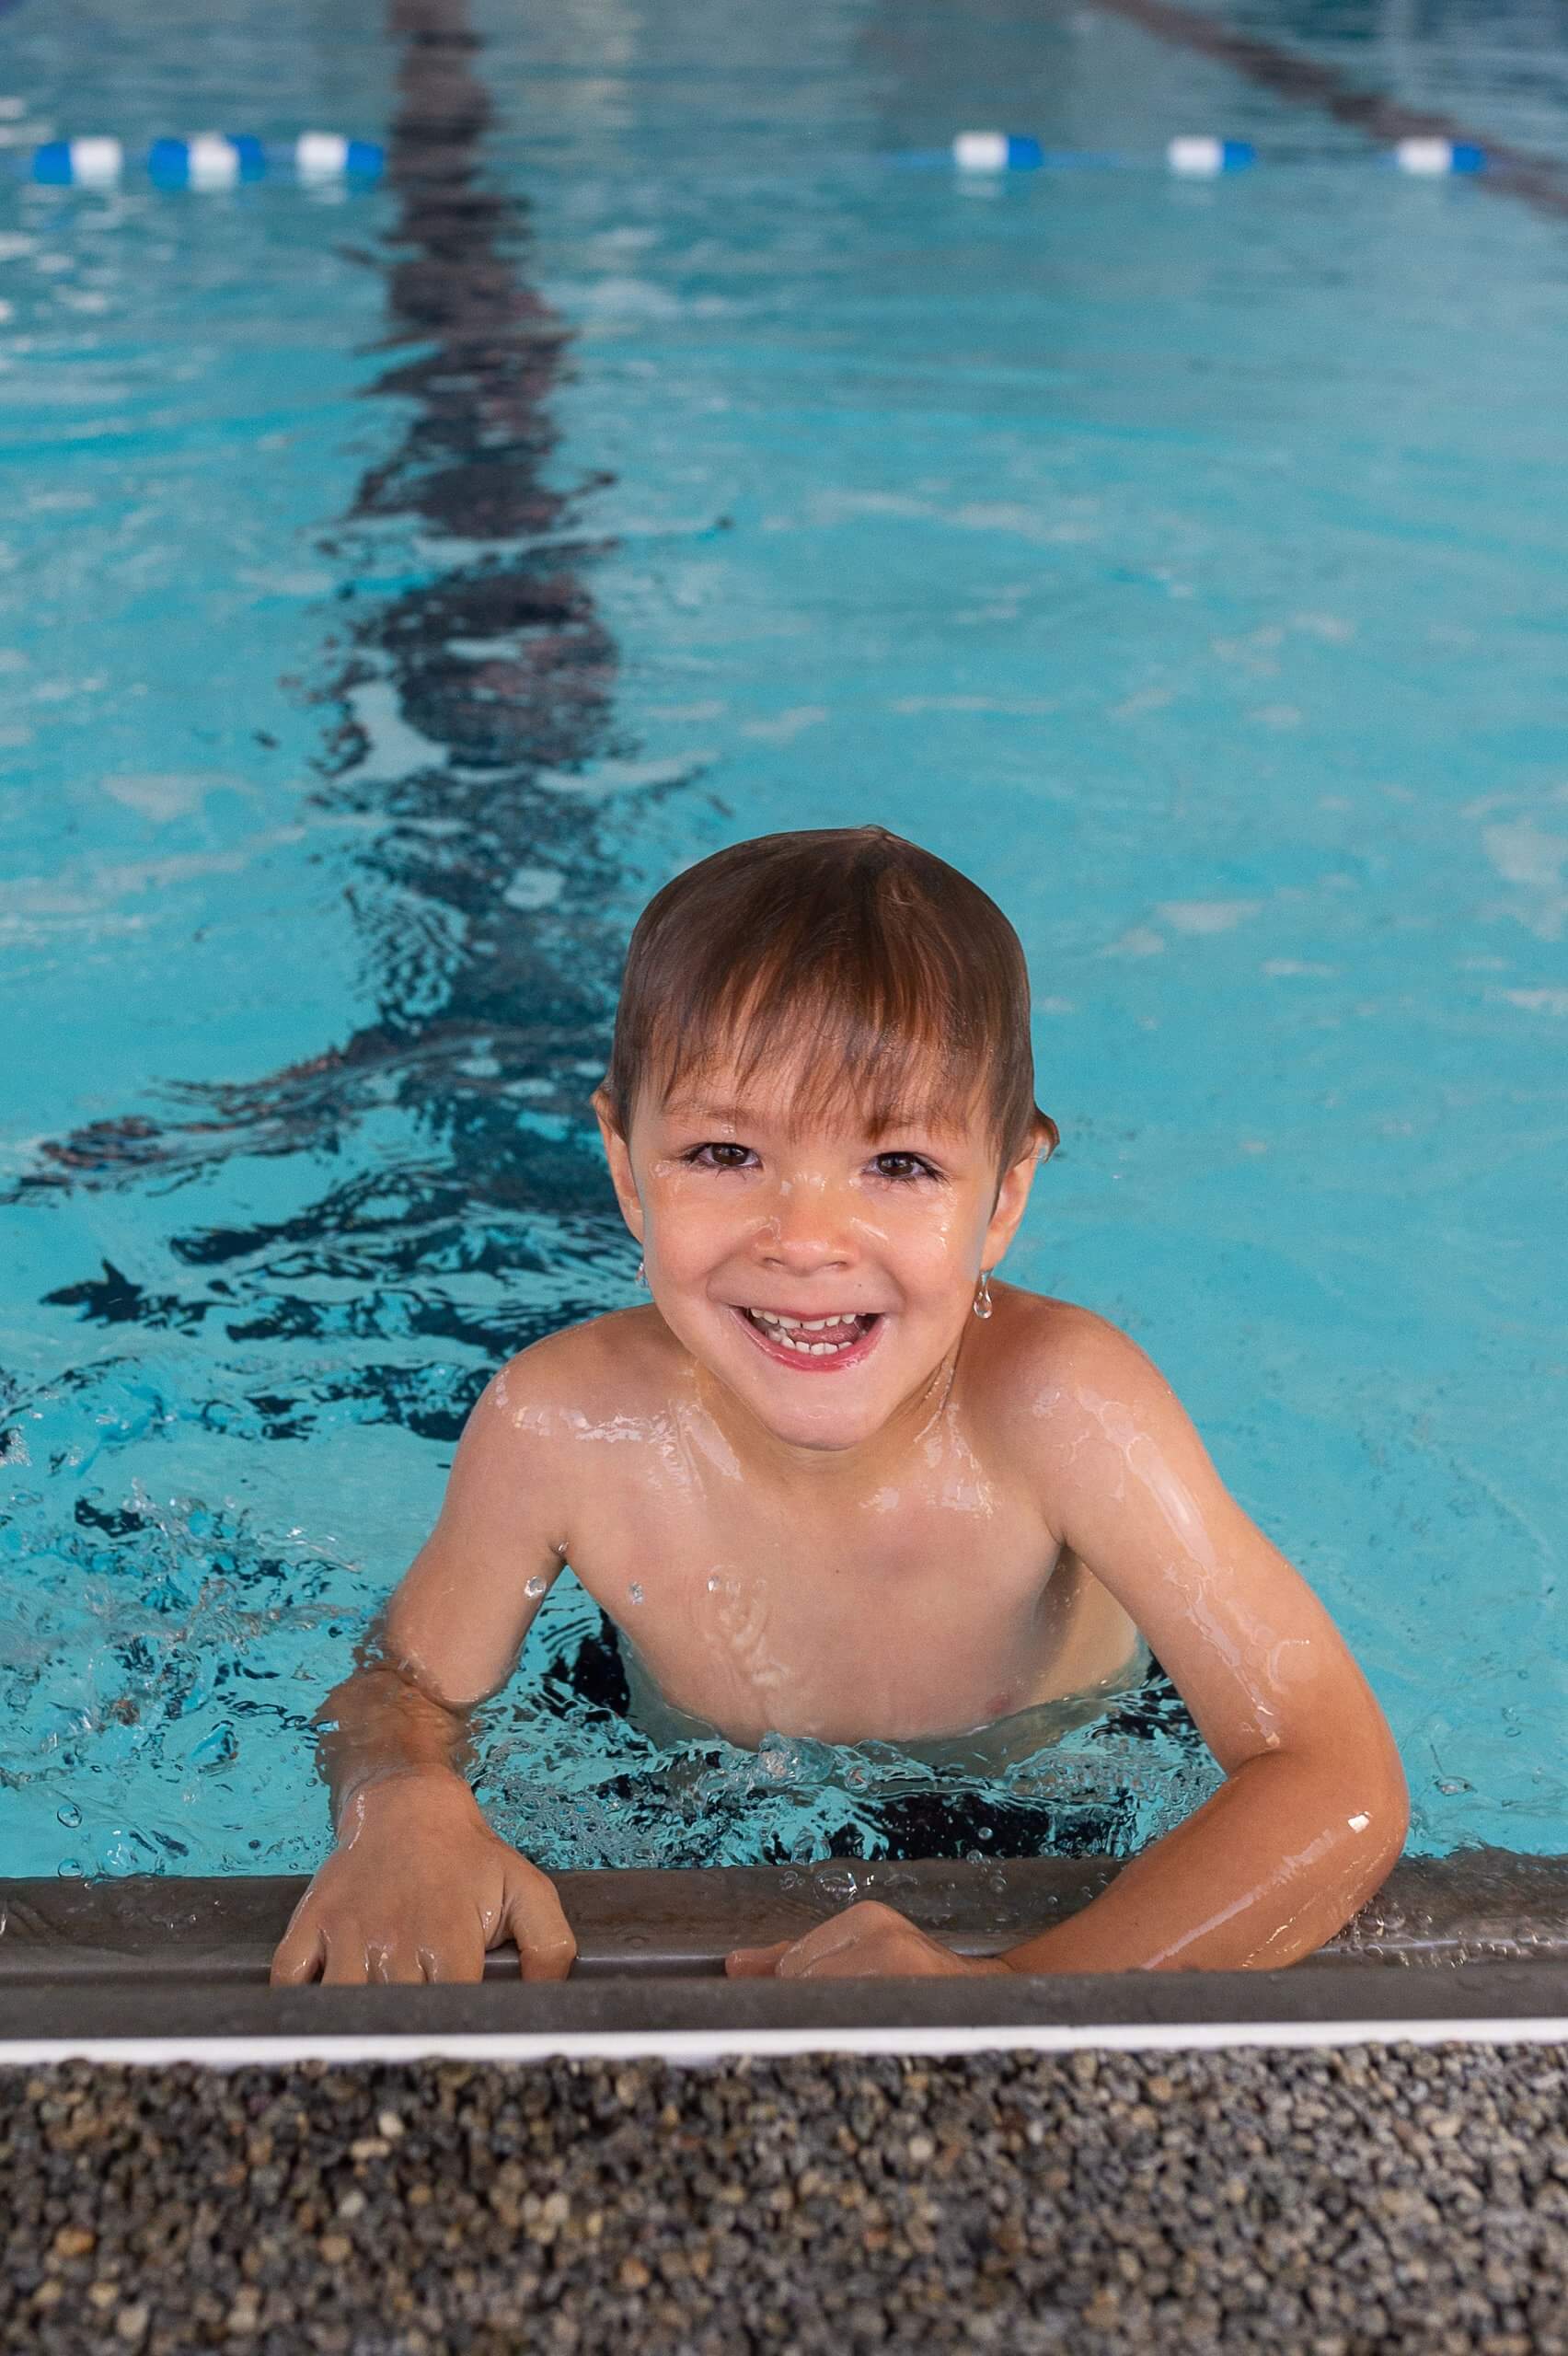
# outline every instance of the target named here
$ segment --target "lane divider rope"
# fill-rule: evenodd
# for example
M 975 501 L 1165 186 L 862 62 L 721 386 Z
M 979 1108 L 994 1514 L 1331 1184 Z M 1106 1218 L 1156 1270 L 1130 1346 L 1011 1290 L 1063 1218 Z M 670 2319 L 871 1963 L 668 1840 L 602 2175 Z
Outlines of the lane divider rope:
M 1114 169 L 1145 168 L 1155 159 L 1179 178 L 1211 178 L 1249 168 L 1270 160 L 1251 143 L 1210 134 L 1185 133 L 1170 138 L 1159 159 L 1112 152 L 1048 148 L 1029 135 L 979 130 L 960 133 L 951 143 L 951 162 L 960 172 L 986 175 L 1009 172 L 1093 167 Z M 1486 152 L 1480 146 L 1436 137 L 1403 137 L 1383 152 L 1378 160 L 1409 177 L 1426 178 L 1474 175 L 1487 168 Z
M 384 171 L 384 149 L 375 142 L 314 130 L 279 143 L 249 135 L 211 133 L 154 140 L 139 160 L 156 185 L 216 191 L 269 178 L 290 177 L 305 182 L 375 181 Z M 1193 132 L 1173 136 L 1158 155 L 1047 147 L 1033 136 L 994 130 L 959 132 L 947 149 L 894 156 L 895 164 L 954 168 L 962 175 L 983 177 L 1039 171 L 1164 169 L 1179 179 L 1207 179 L 1302 159 L 1297 154 L 1271 156 L 1247 141 Z M 40 185 L 100 187 L 118 185 L 132 160 L 122 141 L 101 134 L 50 140 L 19 159 L 23 176 Z M 1487 152 L 1477 145 L 1439 137 L 1404 137 L 1380 152 L 1375 161 L 1410 178 L 1435 179 L 1480 175 L 1488 168 Z M 1360 157 L 1311 157 L 1360 166 Z
M 309 131 L 283 142 L 269 142 L 254 136 L 204 133 L 189 136 L 155 139 L 140 159 L 150 179 L 162 186 L 215 190 L 284 175 L 306 182 L 376 179 L 384 168 L 384 150 L 375 143 L 334 133 Z M 127 167 L 128 156 L 124 143 L 110 135 L 93 135 L 47 141 L 21 160 L 23 176 L 43 185 L 104 187 L 119 183 Z

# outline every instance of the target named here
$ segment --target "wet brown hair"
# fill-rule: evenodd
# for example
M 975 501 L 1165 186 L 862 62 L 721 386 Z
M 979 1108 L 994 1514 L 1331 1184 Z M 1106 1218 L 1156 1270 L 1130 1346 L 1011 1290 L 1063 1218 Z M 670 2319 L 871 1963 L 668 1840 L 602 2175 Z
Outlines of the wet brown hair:
M 645 907 L 629 943 L 605 1090 L 616 1127 L 627 1138 L 639 1087 L 663 1103 L 677 1085 L 733 1057 L 743 1088 L 766 1066 L 790 1065 L 799 1073 L 795 1109 L 804 1122 L 854 1113 L 874 1138 L 917 1115 L 962 1126 L 979 1102 L 1003 1172 L 1035 1140 L 1049 1152 L 1059 1141 L 1055 1125 L 1035 1106 L 1027 965 L 1016 930 L 984 890 L 940 858 L 877 826 L 770 834 L 726 848 L 674 877 Z

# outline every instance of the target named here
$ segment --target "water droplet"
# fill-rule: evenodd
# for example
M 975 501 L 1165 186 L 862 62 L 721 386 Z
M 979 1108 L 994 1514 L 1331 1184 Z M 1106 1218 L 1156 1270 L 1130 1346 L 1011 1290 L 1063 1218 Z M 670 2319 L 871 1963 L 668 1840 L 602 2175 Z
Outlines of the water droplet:
M 641 1583 L 632 1582 L 628 1588 L 628 1598 L 630 1602 L 636 1606 L 643 1602 L 645 1592 Z
M 835 1865 L 819 1871 L 813 1877 L 816 1886 L 828 1896 L 854 1899 L 859 1885 L 853 1870 L 847 1865 Z
M 973 1865 L 979 1865 L 985 1862 L 983 1853 L 977 1848 L 964 1852 L 964 1862 Z
M 707 1579 L 707 1588 L 709 1593 L 717 1593 L 721 1591 L 724 1583 L 721 1576 L 713 1575 Z
M 72 1830 L 80 1826 L 83 1820 L 82 1811 L 76 1804 L 67 1801 L 57 1809 L 57 1821 L 63 1826 Z
M 75 1878 L 83 1877 L 84 1869 L 79 1861 L 74 1858 L 68 1858 L 61 1861 L 57 1867 L 57 1877 L 63 1878 Z
M 531 1599 L 536 1599 L 543 1596 L 547 1592 L 548 1581 L 543 1576 L 536 1575 L 526 1581 L 525 1590 L 525 1595 Z
M 978 1836 L 979 1840 L 983 1842 L 990 1842 L 994 1837 L 993 1829 L 988 1826 L 983 1826 L 980 1831 Z

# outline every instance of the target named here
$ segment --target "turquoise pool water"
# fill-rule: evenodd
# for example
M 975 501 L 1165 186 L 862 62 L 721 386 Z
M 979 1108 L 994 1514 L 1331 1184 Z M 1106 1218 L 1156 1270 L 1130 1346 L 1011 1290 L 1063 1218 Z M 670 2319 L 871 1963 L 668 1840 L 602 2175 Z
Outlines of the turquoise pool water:
M 630 1299 L 633 1265 L 587 1120 L 630 918 L 670 872 L 743 834 L 877 817 L 973 871 L 1018 921 L 1034 973 L 1040 1099 L 1064 1132 L 1007 1274 L 1119 1320 L 1166 1369 L 1239 1498 L 1309 1576 L 1348 1633 L 1400 1734 L 1419 1847 L 1568 1851 L 1562 1565 L 1568 756 L 1560 388 L 1568 374 L 1568 225 L 1510 201 L 1378 172 L 1354 133 L 1103 14 L 999 0 L 965 20 L 902 0 L 580 6 L 530 22 L 490 1 L 405 0 L 390 17 L 298 0 L 167 13 L 152 52 L 142 11 L 71 0 L 7 16 L 5 134 L 338 129 L 391 139 L 379 189 L 80 192 L 0 183 L 0 425 L 10 488 L 0 559 L 0 952 L 7 1043 L 0 1114 L 0 1400 L 9 1514 L 0 1538 L 0 1845 L 14 1873 L 296 1870 L 325 1845 L 305 1722 L 432 1519 L 462 1415 L 496 1362 L 548 1327 Z M 1189 1807 L 1213 1773 L 1160 1691 L 999 1778 L 801 1743 L 659 1750 L 620 1719 L 617 1664 L 595 1609 L 563 1580 L 495 1712 L 483 1789 L 498 1823 L 548 1866 L 1136 1845 Z M 1532 10 L 1447 12 L 1418 40 L 1395 9 L 1282 6 L 1233 20 L 1568 161 L 1568 52 Z M 899 161 L 998 120 L 1055 144 L 1156 155 L 1172 133 L 1216 128 L 1297 159 L 1201 187 L 1143 169 L 971 184 Z

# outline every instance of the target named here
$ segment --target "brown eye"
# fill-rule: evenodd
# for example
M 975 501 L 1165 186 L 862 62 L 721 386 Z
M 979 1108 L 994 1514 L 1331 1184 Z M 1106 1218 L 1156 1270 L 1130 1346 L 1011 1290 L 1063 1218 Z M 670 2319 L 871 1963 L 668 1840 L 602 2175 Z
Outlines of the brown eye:
M 739 1168 L 751 1150 L 733 1141 L 712 1141 L 695 1148 L 684 1159 L 694 1166 L 731 1170 Z M 740 1161 L 704 1161 L 702 1157 L 709 1155 L 739 1155 Z
M 930 1165 L 913 1154 L 894 1152 L 878 1156 L 876 1164 L 880 1175 L 896 1183 L 911 1183 L 919 1179 L 937 1175 Z M 890 1164 L 901 1166 L 889 1169 Z

